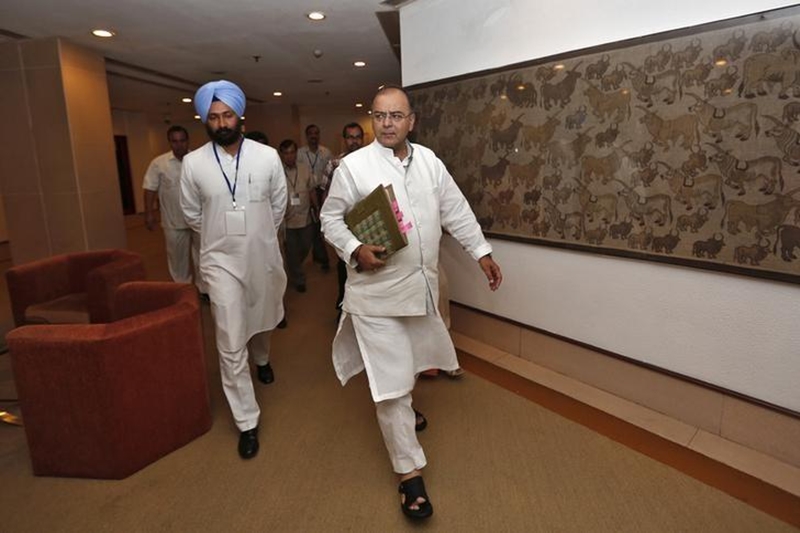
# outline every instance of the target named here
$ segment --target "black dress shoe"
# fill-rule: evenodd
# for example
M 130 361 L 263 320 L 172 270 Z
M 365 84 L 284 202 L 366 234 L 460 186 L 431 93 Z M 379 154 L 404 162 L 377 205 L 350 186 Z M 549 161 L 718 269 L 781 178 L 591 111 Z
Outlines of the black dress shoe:
M 249 459 L 254 457 L 258 453 L 259 445 L 257 431 L 258 433 L 258 427 L 242 432 L 241 431 L 238 446 L 239 455 L 244 459 Z
M 257 365 L 257 376 L 259 381 L 265 384 L 271 384 L 274 380 L 274 374 L 270 364 L 268 363 L 262 366 Z
M 277 328 L 280 329 L 284 329 L 286 328 L 288 324 L 286 319 L 285 317 L 277 324 Z
M 304 284 L 299 284 L 295 287 L 298 293 L 305 293 L 306 291 L 306 285 Z

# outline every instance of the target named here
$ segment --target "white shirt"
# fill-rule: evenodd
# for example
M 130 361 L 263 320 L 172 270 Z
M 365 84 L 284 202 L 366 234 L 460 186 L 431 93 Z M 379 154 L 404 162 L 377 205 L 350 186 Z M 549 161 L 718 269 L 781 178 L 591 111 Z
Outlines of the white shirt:
M 181 205 L 187 224 L 201 235 L 200 272 L 208 287 L 217 325 L 218 345 L 227 351 L 240 351 L 255 333 L 273 329 L 284 315 L 282 302 L 286 279 L 277 238 L 277 229 L 283 218 L 287 203 L 287 186 L 282 164 L 276 150 L 244 138 L 238 162 L 239 167 L 237 180 L 237 156 L 228 154 L 221 146 L 216 146 L 217 160 L 212 141 L 184 157 L 181 181 Z M 235 192 L 236 206 L 245 210 L 246 235 L 229 235 L 226 231 L 226 213 L 233 211 L 233 197 L 224 176 L 223 170 Z
M 155 157 L 150 164 L 143 180 L 143 189 L 158 193 L 162 228 L 171 229 L 184 229 L 188 227 L 184 219 L 180 204 L 180 187 L 181 161 L 171 151 Z
M 421 316 L 426 314 L 428 298 L 438 302 L 438 269 L 439 245 L 443 226 L 475 260 L 492 252 L 468 203 L 444 165 L 431 150 L 423 146 L 409 143 L 409 156 L 402 162 L 387 148 L 375 142 L 346 156 L 335 171 L 328 197 L 321 211 L 322 229 L 326 238 L 349 267 L 343 309 L 352 314 L 370 316 Z M 356 272 L 352 253 L 361 244 L 347 227 L 343 218 L 355 205 L 380 185 L 392 184 L 404 222 L 412 222 L 412 228 L 407 232 L 408 245 L 388 258 L 385 266 L 375 272 Z

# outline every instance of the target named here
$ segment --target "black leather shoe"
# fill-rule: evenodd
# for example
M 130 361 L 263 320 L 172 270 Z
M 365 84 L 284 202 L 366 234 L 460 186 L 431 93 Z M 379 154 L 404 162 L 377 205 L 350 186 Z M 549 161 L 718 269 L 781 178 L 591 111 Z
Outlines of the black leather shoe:
M 299 284 L 295 287 L 298 293 L 305 293 L 306 291 L 306 285 L 304 284 Z
M 260 366 L 257 365 L 257 376 L 259 381 L 265 384 L 271 384 L 274 380 L 274 374 L 270 364 L 268 362 L 266 365 Z
M 277 324 L 277 328 L 280 329 L 284 329 L 286 328 L 288 324 L 286 319 L 285 317 Z
M 252 459 L 258 452 L 259 448 L 258 435 L 257 437 L 258 427 L 241 432 L 238 447 L 239 455 L 244 459 Z

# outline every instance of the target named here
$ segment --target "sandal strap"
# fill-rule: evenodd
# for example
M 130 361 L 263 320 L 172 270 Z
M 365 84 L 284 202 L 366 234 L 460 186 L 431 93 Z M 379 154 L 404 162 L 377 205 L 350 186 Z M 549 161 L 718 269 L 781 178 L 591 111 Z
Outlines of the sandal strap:
M 400 483 L 399 488 L 399 492 L 405 495 L 405 502 L 410 505 L 412 502 L 416 502 L 417 498 L 421 497 L 428 501 L 428 497 L 425 488 L 422 476 L 416 476 Z

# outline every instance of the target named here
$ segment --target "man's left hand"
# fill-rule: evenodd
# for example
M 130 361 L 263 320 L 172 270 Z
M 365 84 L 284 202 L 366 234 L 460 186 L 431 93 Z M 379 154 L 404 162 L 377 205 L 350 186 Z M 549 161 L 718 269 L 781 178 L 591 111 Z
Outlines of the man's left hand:
M 497 290 L 501 284 L 502 280 L 502 274 L 499 265 L 492 259 L 491 255 L 485 255 L 478 260 L 479 264 L 489 282 L 489 286 L 492 291 Z

